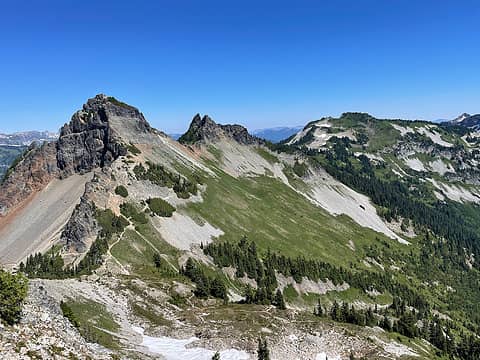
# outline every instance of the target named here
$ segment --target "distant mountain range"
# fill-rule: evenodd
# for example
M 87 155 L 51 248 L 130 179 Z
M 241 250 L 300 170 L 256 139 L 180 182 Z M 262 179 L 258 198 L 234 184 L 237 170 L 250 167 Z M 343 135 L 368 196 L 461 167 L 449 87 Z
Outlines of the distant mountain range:
M 4 145 L 13 146 L 26 146 L 30 145 L 34 141 L 40 142 L 49 141 L 53 141 L 58 138 L 58 134 L 47 131 L 27 131 L 23 132 L 19 132 L 8 134 L 0 133 L 0 146 Z
M 480 128 L 480 114 L 472 115 L 465 113 L 464 113 L 459 116 L 453 120 L 447 121 L 447 124 L 454 125 L 458 125 L 470 128 L 477 130 Z
M 280 142 L 282 140 L 286 139 L 295 134 L 299 131 L 302 130 L 303 126 L 298 126 L 294 127 L 278 127 L 253 130 L 252 134 L 256 136 L 270 141 L 274 143 Z

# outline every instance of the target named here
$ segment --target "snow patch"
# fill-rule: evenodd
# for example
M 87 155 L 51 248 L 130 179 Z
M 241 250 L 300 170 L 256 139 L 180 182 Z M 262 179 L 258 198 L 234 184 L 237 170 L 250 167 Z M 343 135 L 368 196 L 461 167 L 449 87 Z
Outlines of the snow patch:
M 186 347 L 200 339 L 193 337 L 183 340 L 166 337 L 152 337 L 144 334 L 144 329 L 140 327 L 132 327 L 134 331 L 142 336 L 142 346 L 146 347 L 151 353 L 161 355 L 167 360 L 176 360 L 180 359 L 185 360 L 210 360 L 215 353 L 214 351 L 199 347 Z M 220 351 L 220 358 L 223 360 L 245 360 L 250 359 L 248 353 L 234 349 L 229 349 Z

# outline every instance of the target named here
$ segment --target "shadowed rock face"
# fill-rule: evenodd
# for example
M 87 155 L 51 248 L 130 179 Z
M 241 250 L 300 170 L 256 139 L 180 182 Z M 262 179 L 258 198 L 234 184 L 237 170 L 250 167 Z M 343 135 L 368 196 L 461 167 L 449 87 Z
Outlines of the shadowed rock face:
M 61 239 L 61 243 L 67 247 L 69 251 L 80 253 L 86 252 L 88 250 L 85 240 L 96 235 L 98 229 L 98 225 L 95 218 L 95 209 L 93 203 L 89 201 L 84 197 L 82 197 L 81 201 L 76 207 L 73 213 L 62 232 Z
M 122 119 L 126 122 L 130 122 L 129 127 L 133 126 L 134 130 L 141 132 L 148 132 L 152 129 L 138 109 L 123 103 L 113 98 L 98 94 L 95 98 L 89 99 L 82 109 L 74 114 L 70 122 L 62 127 L 57 144 L 57 157 L 58 167 L 62 172 L 62 176 L 67 176 L 73 173 L 82 173 L 87 172 L 97 167 L 102 167 L 110 164 L 120 156 L 126 155 L 127 151 L 124 145 L 126 141 L 121 139 L 121 129 L 115 129 L 112 125 L 111 119 Z
M 216 123 L 207 115 L 203 116 L 203 119 L 198 113 L 193 119 L 187 132 L 179 138 L 179 142 L 186 144 L 194 144 L 198 142 L 214 141 L 223 138 L 230 138 L 242 144 L 246 145 L 261 144 L 262 140 L 249 134 L 246 128 L 240 125 L 221 125 Z

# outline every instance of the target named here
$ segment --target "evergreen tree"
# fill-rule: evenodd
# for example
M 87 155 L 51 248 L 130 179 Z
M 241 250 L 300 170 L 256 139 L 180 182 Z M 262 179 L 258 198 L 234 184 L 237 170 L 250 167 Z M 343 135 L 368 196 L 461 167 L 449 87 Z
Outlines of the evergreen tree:
M 270 360 L 270 356 L 268 347 L 267 340 L 262 340 L 260 337 L 258 340 L 258 348 L 257 352 L 258 356 L 258 360 Z
M 160 268 L 162 264 L 162 259 L 161 255 L 157 252 L 155 252 L 153 256 L 153 258 L 154 264 L 156 268 Z
M 388 317 L 388 316 L 385 315 L 383 318 L 381 323 L 380 324 L 381 327 L 388 332 L 392 331 L 392 328 L 390 320 Z
M 22 305 L 27 293 L 27 288 L 28 284 L 27 280 L 23 274 L 14 275 L 0 269 L 0 318 L 10 325 L 17 323 L 20 319 L 22 311 Z
M 316 305 L 314 309 L 314 315 L 321 317 L 325 314 L 324 313 L 320 298 L 319 297 Z
M 333 304 L 330 310 L 330 317 L 335 321 L 340 321 L 340 309 L 338 304 L 336 300 L 334 300 Z
M 220 354 L 217 350 L 217 353 L 216 351 L 212 358 L 212 360 L 218 360 L 222 359 L 220 358 Z
M 283 295 L 280 289 L 277 289 L 277 291 L 274 298 L 274 304 L 277 308 L 281 310 L 285 310 L 286 308 L 286 306 Z

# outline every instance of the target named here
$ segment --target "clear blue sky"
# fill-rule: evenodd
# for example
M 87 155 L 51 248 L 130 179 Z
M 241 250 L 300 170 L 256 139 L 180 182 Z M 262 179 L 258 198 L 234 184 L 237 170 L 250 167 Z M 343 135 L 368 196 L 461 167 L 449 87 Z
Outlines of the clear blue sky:
M 242 123 L 253 129 L 273 126 L 302 124 L 325 115 L 337 115 L 345 111 L 364 111 L 380 117 L 423 118 L 427 119 L 450 118 L 461 112 L 480 112 L 480 4 L 476 1 L 367 0 L 339 1 L 248 1 L 200 1 L 178 0 L 162 1 L 60 0 L 26 1 L 1 1 L 0 33 L 0 132 L 33 129 L 57 130 L 89 98 L 100 92 L 110 94 L 141 109 L 154 127 L 170 132 L 184 131 L 195 112 L 207 113 L 221 123 Z

